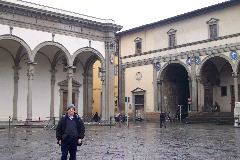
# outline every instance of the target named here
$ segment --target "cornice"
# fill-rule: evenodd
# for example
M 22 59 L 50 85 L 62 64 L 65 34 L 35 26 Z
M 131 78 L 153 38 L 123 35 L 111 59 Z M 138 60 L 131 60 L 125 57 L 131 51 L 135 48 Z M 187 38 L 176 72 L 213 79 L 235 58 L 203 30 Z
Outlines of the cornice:
M 14 31 L 14 27 L 28 28 L 29 29 L 37 30 L 41 31 L 46 32 L 57 34 L 59 34 L 71 36 L 82 38 L 94 40 L 101 41 L 105 41 L 106 39 L 106 37 L 104 36 L 99 36 L 95 34 L 93 34 L 86 32 L 81 32 L 68 30 L 55 27 L 56 28 L 48 26 L 47 27 L 43 25 L 38 25 L 30 23 L 23 22 L 19 21 L 15 21 L 6 19 L 0 19 L 0 23 L 4 25 L 14 26 L 13 29 Z
M 240 36 L 240 33 L 235 33 L 237 34 L 234 34 L 223 36 L 213 39 L 207 39 L 199 41 L 191 42 L 192 43 L 187 43 L 179 45 L 177 45 L 174 47 L 168 47 L 160 49 L 154 50 L 152 50 L 145 52 L 133 54 L 126 56 L 120 57 L 123 59 L 125 59 L 139 56 L 146 55 L 159 52 L 166 51 L 179 48 L 184 47 L 191 46 L 199 44 L 207 43 L 209 42 L 221 40 L 231 38 Z
M 128 62 L 122 64 L 123 68 L 129 68 L 133 67 L 146 65 L 153 64 L 156 62 L 164 62 L 175 61 L 181 59 L 185 59 L 189 57 L 200 56 L 213 55 L 217 55 L 222 53 L 227 52 L 234 50 L 240 50 L 240 43 L 231 43 L 233 44 L 228 44 L 222 45 L 206 48 L 204 48 L 196 50 L 191 50 L 189 51 L 172 54 L 170 55 L 162 56 L 151 58 L 140 60 Z
M 43 7 L 57 10 L 62 11 L 59 13 L 58 13 L 51 11 L 41 9 L 32 7 L 33 6 L 27 6 L 8 2 L 6 1 L 2 1 L 0 0 L 0 12 L 10 14 L 23 16 L 38 19 L 64 24 L 92 29 L 103 32 L 114 32 L 114 33 L 120 30 L 121 30 L 122 26 L 114 24 L 114 21 L 109 19 L 103 19 L 92 17 L 84 15 L 86 18 L 76 17 L 71 15 L 61 14 L 62 13 L 61 12 L 66 13 L 71 13 L 78 14 L 76 13 L 49 7 L 45 6 L 41 6 Z M 92 18 L 92 20 L 87 19 L 87 16 L 88 17 Z M 29 3 L 25 2 L 27 4 L 32 4 L 34 3 Z M 97 22 L 99 21 L 96 20 L 103 21 L 101 22 Z M 94 18 L 96 19 L 94 22 Z

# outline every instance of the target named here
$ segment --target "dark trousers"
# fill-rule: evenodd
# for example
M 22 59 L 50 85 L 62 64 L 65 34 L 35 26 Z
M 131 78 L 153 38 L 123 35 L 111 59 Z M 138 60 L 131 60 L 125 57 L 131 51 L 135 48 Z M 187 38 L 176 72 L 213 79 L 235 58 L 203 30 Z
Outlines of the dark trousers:
M 70 154 L 70 159 L 68 160 L 76 160 L 77 143 L 77 138 L 69 136 L 67 136 L 65 140 L 63 142 L 61 146 L 61 151 L 62 153 L 61 160 L 67 160 L 68 151 Z

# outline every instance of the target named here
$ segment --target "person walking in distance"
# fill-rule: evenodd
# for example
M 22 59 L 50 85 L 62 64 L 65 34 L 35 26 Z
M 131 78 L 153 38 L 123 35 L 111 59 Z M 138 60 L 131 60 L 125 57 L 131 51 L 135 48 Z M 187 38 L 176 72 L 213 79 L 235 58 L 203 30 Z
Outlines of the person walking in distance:
M 166 129 L 166 113 L 160 113 L 160 128 L 162 128 L 164 126 Z
M 84 124 L 80 117 L 79 116 L 75 111 L 75 107 L 72 103 L 71 105 L 67 106 L 67 111 L 66 115 L 62 116 L 62 118 L 60 119 L 56 129 L 56 136 L 58 143 L 61 147 L 61 153 L 62 151 L 61 160 L 67 160 L 67 159 L 68 151 L 70 155 L 70 159 L 68 160 L 76 160 L 76 158 L 77 146 L 82 144 L 82 139 L 84 138 L 85 134 L 85 129 Z

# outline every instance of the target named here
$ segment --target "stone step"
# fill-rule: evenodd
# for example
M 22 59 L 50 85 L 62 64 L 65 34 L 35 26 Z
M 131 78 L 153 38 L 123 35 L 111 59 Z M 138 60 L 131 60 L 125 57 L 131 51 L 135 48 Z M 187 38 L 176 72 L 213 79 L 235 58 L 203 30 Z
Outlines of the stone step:
M 198 113 L 190 114 L 188 118 L 187 116 L 184 120 L 185 123 L 208 123 L 225 124 L 233 124 L 234 122 L 234 120 L 233 113 L 229 112 L 200 112 Z

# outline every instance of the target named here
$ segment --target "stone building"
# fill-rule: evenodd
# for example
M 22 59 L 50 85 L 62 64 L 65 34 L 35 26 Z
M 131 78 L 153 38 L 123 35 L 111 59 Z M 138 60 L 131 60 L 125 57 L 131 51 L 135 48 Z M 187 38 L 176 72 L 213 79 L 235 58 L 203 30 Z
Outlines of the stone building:
M 129 100 L 128 105 L 126 108 L 135 117 L 140 117 L 144 119 L 152 119 L 156 113 L 163 112 L 168 112 L 173 117 L 179 116 L 181 107 L 181 112 L 182 118 L 189 116 L 190 113 L 216 112 L 233 115 L 235 101 L 239 101 L 239 64 L 240 42 L 240 0 L 232 0 L 204 8 L 159 21 L 154 23 L 148 24 L 124 31 L 117 34 L 119 45 L 119 53 L 121 58 L 120 79 L 120 87 L 121 107 L 126 104 L 124 100 Z
M 74 103 L 77 107 L 78 113 L 83 117 L 92 113 L 93 84 L 92 79 L 93 65 L 97 60 L 101 62 L 100 72 L 102 88 L 101 105 L 101 113 L 102 119 L 109 119 L 109 115 L 113 115 L 114 109 L 114 72 L 115 38 L 115 33 L 123 27 L 116 24 L 113 20 L 96 18 L 58 9 L 27 2 L 14 0 L 0 0 L 0 103 L 0 120 L 7 120 L 9 115 L 15 120 L 28 120 L 47 119 L 53 117 L 57 117 L 64 113 L 67 104 Z
M 100 69 L 101 71 L 101 65 L 100 61 L 96 61 L 93 66 L 93 95 L 92 112 L 93 114 L 97 112 L 100 113 L 101 111 L 101 105 L 102 87 L 101 74 Z M 116 55 L 114 61 L 114 114 L 119 111 L 118 106 L 118 55 Z

